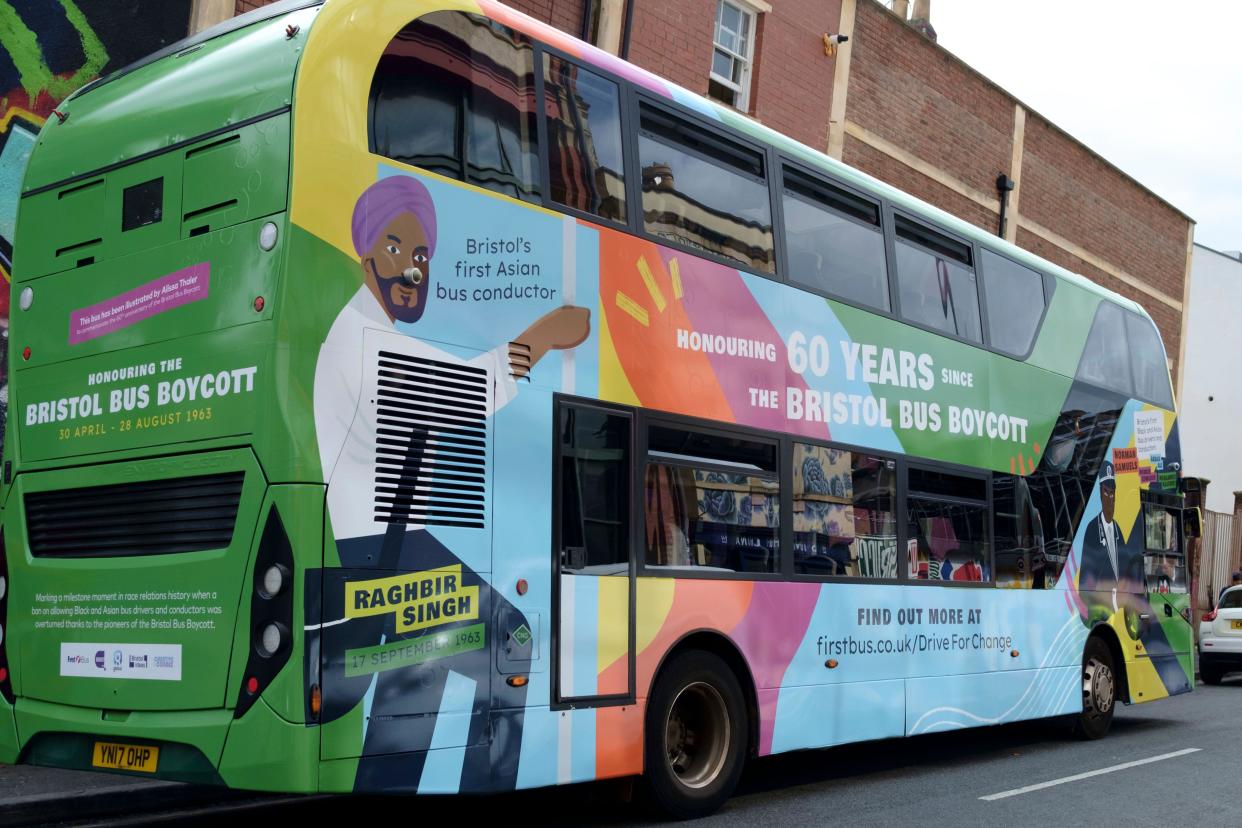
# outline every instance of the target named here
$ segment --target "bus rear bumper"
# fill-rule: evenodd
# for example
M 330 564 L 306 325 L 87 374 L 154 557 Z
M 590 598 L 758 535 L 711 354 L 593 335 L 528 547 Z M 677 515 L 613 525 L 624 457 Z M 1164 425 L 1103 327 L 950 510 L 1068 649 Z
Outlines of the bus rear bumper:
M 113 712 L 18 698 L 16 710 L 13 756 L 8 760 L 33 765 L 118 773 L 140 778 L 168 780 L 264 791 L 315 792 L 318 782 L 318 728 L 286 722 L 261 698 L 241 719 L 235 721 L 232 710 L 158 711 Z M 96 741 L 159 747 L 158 763 L 154 772 L 114 770 L 92 765 Z M 5 761 L 4 735 L 0 732 L 0 761 Z

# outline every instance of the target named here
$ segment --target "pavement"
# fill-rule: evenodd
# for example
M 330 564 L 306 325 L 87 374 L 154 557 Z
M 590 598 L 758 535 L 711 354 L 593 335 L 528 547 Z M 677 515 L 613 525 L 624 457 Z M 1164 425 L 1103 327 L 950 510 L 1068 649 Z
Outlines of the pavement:
M 853 826 L 920 826 L 1002 825 L 1008 828 L 1118 824 L 1137 827 L 1190 823 L 1198 827 L 1242 824 L 1237 803 L 1242 752 L 1242 675 L 1215 687 L 1200 685 L 1191 695 L 1119 709 L 1108 738 L 1086 743 L 1069 737 L 1064 721 L 1046 720 L 788 754 L 750 762 L 736 796 L 705 825 L 740 826 L 837 823 Z M 368 821 L 418 817 L 418 822 L 460 824 L 463 816 L 548 825 L 651 825 L 648 813 L 627 798 L 628 784 L 598 783 L 490 797 L 404 798 L 358 797 L 240 801 L 228 791 L 121 777 L 26 767 L 0 767 L 0 825 L 79 821 L 74 824 L 218 824 L 225 818 L 240 822 L 247 807 L 264 819 L 356 820 L 363 813 Z

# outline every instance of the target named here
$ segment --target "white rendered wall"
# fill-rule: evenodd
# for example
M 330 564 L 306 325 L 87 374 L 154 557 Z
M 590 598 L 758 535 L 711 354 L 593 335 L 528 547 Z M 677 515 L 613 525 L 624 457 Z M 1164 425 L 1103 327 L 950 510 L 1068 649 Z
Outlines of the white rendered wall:
M 1187 309 L 1185 360 L 1182 393 L 1179 403 L 1180 430 L 1184 475 L 1209 478 L 1207 509 L 1232 514 L 1234 503 L 1233 492 L 1242 490 L 1242 262 L 1196 244 L 1193 253 L 1189 305 Z

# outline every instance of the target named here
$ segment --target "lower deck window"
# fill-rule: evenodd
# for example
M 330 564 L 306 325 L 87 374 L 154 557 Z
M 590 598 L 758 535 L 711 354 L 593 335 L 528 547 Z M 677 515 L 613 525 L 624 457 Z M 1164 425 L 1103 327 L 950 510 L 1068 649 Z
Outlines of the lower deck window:
M 734 572 L 778 572 L 780 556 L 779 506 L 780 498 L 776 444 L 652 425 L 648 432 L 648 458 L 644 474 L 645 556 L 647 568 L 687 568 Z
M 910 467 L 907 477 L 909 492 L 906 500 L 908 576 L 916 580 L 967 582 L 984 582 L 992 579 L 988 520 L 987 485 L 984 479 Z
M 827 447 L 795 443 L 793 449 L 793 519 L 795 571 L 803 574 L 894 579 L 898 576 L 896 521 L 895 462 L 866 454 Z

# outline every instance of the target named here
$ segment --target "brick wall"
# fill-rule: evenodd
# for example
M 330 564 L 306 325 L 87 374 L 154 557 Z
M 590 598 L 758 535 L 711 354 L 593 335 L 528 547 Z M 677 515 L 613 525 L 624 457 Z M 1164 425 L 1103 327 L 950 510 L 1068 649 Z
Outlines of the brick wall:
M 754 118 L 822 152 L 827 148 L 829 111 L 837 59 L 825 56 L 821 38 L 825 32 L 836 32 L 841 10 L 841 0 L 781 0 L 773 3 L 773 12 L 763 15 L 752 89 L 751 107 Z M 701 70 L 705 77 L 710 63 L 704 63 Z
M 998 219 L 997 214 L 869 145 L 851 136 L 846 136 L 842 161 L 938 207 L 958 217 L 994 232 Z
M 975 190 L 994 196 L 996 175 L 1010 168 L 1015 101 L 871 0 L 858 0 L 849 83 L 846 119 L 941 169 L 944 173 Z M 927 179 L 892 183 L 992 231 L 997 223 L 994 214 L 979 222 L 975 211 L 962 211 L 928 196 L 937 192 Z M 889 181 L 877 170 L 864 169 Z
M 507 5 L 543 22 L 569 33 L 576 37 L 581 37 L 583 4 L 582 0 L 510 0 Z
M 634 4 L 632 13 L 631 36 L 628 57 L 630 61 L 698 94 L 706 94 L 712 51 L 716 0 L 680 0 L 674 3 L 631 0 Z

